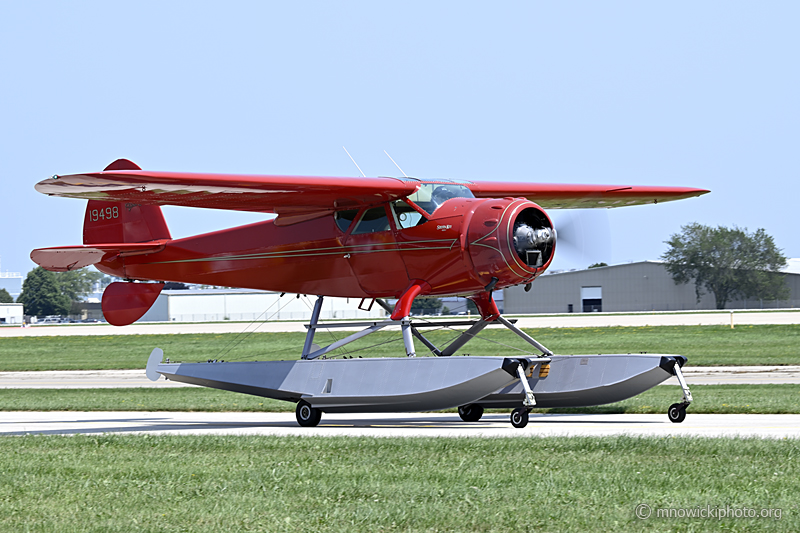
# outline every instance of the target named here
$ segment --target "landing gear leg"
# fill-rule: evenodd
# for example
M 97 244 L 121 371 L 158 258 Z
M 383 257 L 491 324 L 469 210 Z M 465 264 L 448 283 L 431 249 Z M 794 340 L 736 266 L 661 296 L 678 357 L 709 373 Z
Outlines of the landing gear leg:
M 686 416 L 686 408 L 690 405 L 693 400 L 691 393 L 682 373 L 680 365 L 676 362 L 673 368 L 673 372 L 678 380 L 683 392 L 683 398 L 682 402 L 671 405 L 668 410 L 668 417 L 671 422 L 676 423 L 682 423 Z
M 531 408 L 536 405 L 535 396 L 531 389 L 525 374 L 525 369 L 521 363 L 517 368 L 517 373 L 519 377 L 525 393 L 525 397 L 523 401 L 523 407 L 517 408 L 512 411 L 510 418 L 511 424 L 517 428 L 523 428 L 529 423 L 529 415 Z
M 321 410 L 314 408 L 306 401 L 301 401 L 297 403 L 296 414 L 296 419 L 299 424 L 304 427 L 314 427 L 318 425 L 321 419 Z

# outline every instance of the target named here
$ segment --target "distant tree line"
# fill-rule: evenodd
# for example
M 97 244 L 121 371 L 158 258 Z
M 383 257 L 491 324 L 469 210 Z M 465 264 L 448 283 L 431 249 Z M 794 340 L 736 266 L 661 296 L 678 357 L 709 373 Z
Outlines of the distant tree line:
M 433 315 L 438 314 L 440 309 L 443 307 L 443 303 L 440 298 L 425 296 L 420 296 L 415 298 L 410 309 L 411 313 L 415 315 Z
M 680 233 L 673 234 L 667 242 L 669 249 L 661 257 L 677 285 L 694 281 L 698 303 L 707 290 L 714 295 L 717 309 L 724 309 L 728 301 L 738 299 L 755 299 L 774 300 L 789 299 L 789 290 L 782 270 L 787 266 L 787 259 L 776 245 L 773 238 L 761 229 L 749 234 L 746 229 L 706 226 L 695 223 L 682 227 Z
M 51 272 L 39 266 L 30 271 L 23 282 L 21 295 L 17 298 L 17 302 L 23 304 L 25 314 L 38 316 L 59 315 L 66 315 L 70 314 L 74 302 L 81 300 L 90 293 L 94 284 L 107 277 L 102 273 L 85 268 L 66 272 Z

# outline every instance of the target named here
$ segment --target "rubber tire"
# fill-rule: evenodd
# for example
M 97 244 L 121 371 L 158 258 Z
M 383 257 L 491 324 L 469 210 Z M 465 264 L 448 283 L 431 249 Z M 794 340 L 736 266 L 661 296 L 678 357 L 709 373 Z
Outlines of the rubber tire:
M 480 405 L 476 404 L 470 404 L 463 406 L 458 407 L 458 413 L 461 419 L 466 422 L 476 422 L 480 420 L 484 412 L 484 408 Z
M 668 417 L 671 422 L 675 423 L 679 423 L 683 422 L 686 417 L 686 406 L 680 403 L 676 403 L 671 405 L 668 410 Z
M 511 424 L 516 428 L 524 428 L 528 424 L 529 420 L 529 410 L 522 408 L 517 408 L 512 411 L 510 418 Z
M 296 414 L 296 418 L 299 425 L 305 427 L 314 427 L 318 425 L 321 419 L 321 410 L 314 408 L 306 401 L 301 401 L 297 403 Z

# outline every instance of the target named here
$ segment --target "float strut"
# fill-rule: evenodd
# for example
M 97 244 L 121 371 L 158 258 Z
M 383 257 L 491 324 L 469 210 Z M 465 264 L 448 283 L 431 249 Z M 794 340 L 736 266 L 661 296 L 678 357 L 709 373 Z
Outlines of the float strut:
M 507 327 L 507 328 L 542 352 L 545 356 L 550 356 L 554 355 L 553 352 L 548 349 L 540 343 L 522 331 L 509 321 L 501 315 L 497 317 L 497 320 Z
M 407 354 L 408 357 L 414 357 L 416 356 L 414 344 L 413 339 L 413 335 L 411 323 L 411 319 L 407 316 L 401 320 L 401 326 L 403 339 Z
M 308 356 L 311 352 L 316 328 L 319 318 L 323 301 L 323 296 L 318 296 L 313 309 L 311 319 L 301 357 L 303 359 L 308 359 Z

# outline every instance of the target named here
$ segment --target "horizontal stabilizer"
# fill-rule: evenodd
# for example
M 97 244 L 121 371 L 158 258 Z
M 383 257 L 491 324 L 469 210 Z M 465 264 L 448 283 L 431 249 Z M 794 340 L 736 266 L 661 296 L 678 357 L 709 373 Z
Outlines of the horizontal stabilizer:
M 111 260 L 118 256 L 122 257 L 155 253 L 163 250 L 166 241 L 156 241 L 144 243 L 118 243 L 95 245 L 86 245 L 70 246 L 36 249 L 32 251 L 30 256 L 33 261 L 47 270 L 59 272 L 71 271 L 101 262 Z

